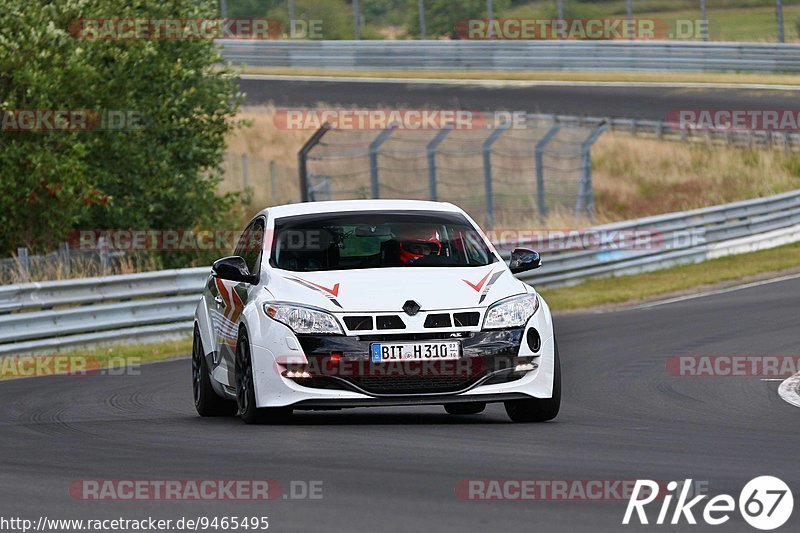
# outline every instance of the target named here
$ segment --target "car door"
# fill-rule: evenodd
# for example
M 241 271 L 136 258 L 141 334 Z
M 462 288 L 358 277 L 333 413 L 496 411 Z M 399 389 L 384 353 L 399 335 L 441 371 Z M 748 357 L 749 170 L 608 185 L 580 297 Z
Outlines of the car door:
M 212 291 L 214 297 L 212 315 L 214 317 L 215 341 L 218 356 L 215 364 L 219 366 L 212 371 L 220 381 L 226 381 L 230 387 L 235 386 L 235 353 L 240 317 L 248 298 L 248 291 L 252 285 L 241 282 L 236 282 L 214 278 L 215 286 Z M 243 257 L 251 273 L 259 274 L 263 246 L 265 222 L 261 217 L 250 223 L 242 233 L 233 254 Z

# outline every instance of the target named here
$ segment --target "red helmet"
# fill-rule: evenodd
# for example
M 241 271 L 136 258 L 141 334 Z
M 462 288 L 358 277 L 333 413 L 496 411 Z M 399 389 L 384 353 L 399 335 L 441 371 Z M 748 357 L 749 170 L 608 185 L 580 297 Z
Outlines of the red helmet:
M 404 264 L 408 264 L 412 262 L 428 255 L 440 255 L 442 247 L 438 232 L 435 228 L 416 228 L 398 236 L 399 246 L 399 255 L 400 261 Z

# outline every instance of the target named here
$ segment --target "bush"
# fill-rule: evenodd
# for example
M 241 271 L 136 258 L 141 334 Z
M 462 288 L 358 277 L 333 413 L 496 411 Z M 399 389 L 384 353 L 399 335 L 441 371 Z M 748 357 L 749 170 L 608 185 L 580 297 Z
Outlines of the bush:
M 116 111 L 133 112 L 141 117 L 139 127 L 110 131 L 36 131 L 0 133 L 0 182 L 5 193 L 0 200 L 0 253 L 8 255 L 20 245 L 39 250 L 52 250 L 75 228 L 182 228 L 220 224 L 232 204 L 232 197 L 218 197 L 216 192 L 226 135 L 236 124 L 234 117 L 241 100 L 231 73 L 218 65 L 221 58 L 212 40 L 80 40 L 68 32 L 77 18 L 216 18 L 218 2 L 210 0 L 63 0 L 53 3 L 43 0 L 4 0 L 4 13 L 0 31 L 0 110 L 30 109 Z M 166 256 L 165 265 L 186 260 Z
M 345 40 L 354 38 L 352 7 L 343 0 L 295 0 L 294 16 L 296 20 L 303 20 L 308 21 L 317 20 L 321 21 L 322 39 Z M 284 34 L 289 30 L 288 12 L 285 1 L 281 6 L 270 11 L 269 16 L 281 22 L 281 27 L 285 29 Z

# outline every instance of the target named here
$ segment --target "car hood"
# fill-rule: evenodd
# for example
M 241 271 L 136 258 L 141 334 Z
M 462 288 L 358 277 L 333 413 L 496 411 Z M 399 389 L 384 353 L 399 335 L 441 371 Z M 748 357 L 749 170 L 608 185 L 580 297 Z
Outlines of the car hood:
M 526 286 L 514 277 L 503 263 L 496 263 L 483 267 L 417 267 L 344 270 L 325 272 L 295 272 L 273 269 L 269 272 L 266 288 L 275 300 L 301 303 L 316 306 L 335 312 L 369 312 L 400 311 L 407 300 L 416 301 L 423 311 L 480 307 L 486 306 L 502 298 L 526 292 Z

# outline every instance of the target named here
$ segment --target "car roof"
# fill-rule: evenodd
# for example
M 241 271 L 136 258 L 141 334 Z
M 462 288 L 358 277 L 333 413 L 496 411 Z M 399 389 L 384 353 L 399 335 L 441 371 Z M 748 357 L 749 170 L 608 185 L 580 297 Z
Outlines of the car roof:
M 289 204 L 267 208 L 260 213 L 275 218 L 298 215 L 333 212 L 374 211 L 418 210 L 462 213 L 461 209 L 451 203 L 415 200 L 378 199 L 376 200 L 357 200 L 323 201 Z

